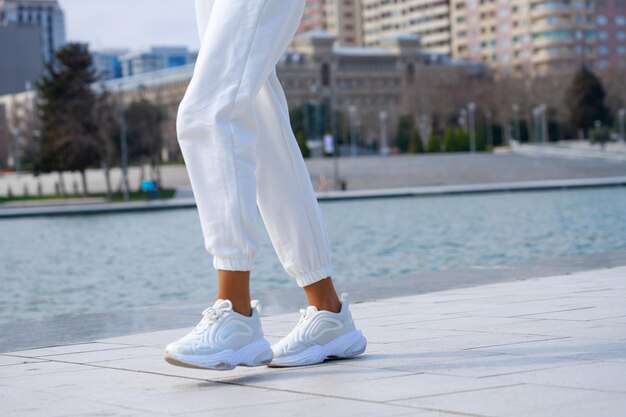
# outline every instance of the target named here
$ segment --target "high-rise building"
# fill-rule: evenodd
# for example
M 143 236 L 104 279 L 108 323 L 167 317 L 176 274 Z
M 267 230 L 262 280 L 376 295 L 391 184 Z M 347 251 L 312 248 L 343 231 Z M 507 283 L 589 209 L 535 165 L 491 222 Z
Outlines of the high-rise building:
M 324 31 L 336 37 L 336 43 L 341 46 L 363 46 L 363 41 L 361 0 L 307 0 L 301 24 L 297 33 L 304 33 L 315 29 Z
M 594 4 L 591 0 L 451 0 L 452 54 L 455 58 L 482 61 L 504 75 L 538 76 L 575 71 L 582 63 L 593 67 L 596 57 L 596 42 L 597 36 L 594 19 Z
M 383 39 L 398 32 L 412 33 L 421 36 L 421 48 L 425 51 L 446 55 L 450 55 L 451 49 L 450 18 L 450 0 L 405 0 L 401 1 L 393 0 L 360 0 L 362 4 L 362 28 L 364 45 L 369 46 L 379 45 Z
M 54 52 L 66 43 L 65 26 L 65 20 L 63 11 L 59 5 L 57 0 L 0 0 L 0 25 L 5 26 L 27 26 L 40 28 L 41 34 L 41 43 L 44 62 L 50 62 Z
M 39 29 L 34 27 L 4 26 L 0 26 L 0 95 L 18 93 L 34 87 L 36 82 L 41 75 L 44 69 L 43 61 L 41 52 L 41 41 Z
M 596 0 L 594 11 L 595 22 L 597 33 L 596 60 L 596 67 L 600 70 L 611 68 L 626 69 L 626 0 Z

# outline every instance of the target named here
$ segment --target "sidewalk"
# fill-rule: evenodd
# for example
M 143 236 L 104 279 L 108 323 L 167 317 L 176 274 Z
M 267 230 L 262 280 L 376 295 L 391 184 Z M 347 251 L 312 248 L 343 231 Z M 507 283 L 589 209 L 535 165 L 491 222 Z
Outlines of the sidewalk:
M 160 415 L 217 416 L 252 413 L 259 416 L 415 416 L 626 416 L 626 267 L 621 267 L 436 292 L 351 305 L 354 316 L 370 343 L 365 354 L 358 359 L 296 369 L 242 368 L 227 372 L 208 371 L 173 367 L 162 360 L 162 347 L 188 329 L 177 329 L 98 340 L 92 342 L 0 354 L 0 414 L 14 416 L 156 416 Z M 297 314 L 263 317 L 265 333 L 271 341 L 275 341 L 296 323 Z

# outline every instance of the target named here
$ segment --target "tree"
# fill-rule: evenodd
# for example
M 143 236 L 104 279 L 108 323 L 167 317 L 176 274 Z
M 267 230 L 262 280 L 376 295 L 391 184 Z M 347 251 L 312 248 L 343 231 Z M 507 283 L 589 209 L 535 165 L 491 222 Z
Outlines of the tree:
M 98 127 L 94 120 L 92 110 L 97 99 L 90 85 L 97 79 L 93 68 L 91 56 L 86 45 L 77 43 L 70 43 L 55 52 L 52 62 L 46 66 L 46 73 L 39 82 L 37 86 L 40 100 L 38 105 L 41 122 L 41 148 L 35 164 L 35 173 L 59 171 L 61 193 L 67 195 L 62 178 L 62 172 L 67 170 L 81 172 L 84 196 L 88 194 L 85 170 L 99 162 L 98 144 L 94 137 Z
M 582 66 L 575 75 L 566 93 L 566 105 L 569 110 L 569 121 L 574 128 L 582 130 L 585 135 L 594 125 L 597 120 L 604 124 L 610 123 L 610 113 L 605 104 L 605 98 L 606 94 L 603 86 L 599 78 L 585 66 Z
M 400 151 L 405 152 L 408 150 L 411 137 L 411 133 L 414 128 L 414 118 L 410 115 L 404 115 L 399 117 L 397 130 L 395 140 L 396 145 Z
M 306 138 L 304 132 L 300 131 L 295 135 L 297 143 L 304 159 L 310 157 L 310 150 L 306 142 Z
M 115 162 L 115 158 L 117 154 L 117 146 L 120 126 L 116 107 L 113 102 L 113 98 L 109 92 L 103 91 L 96 99 L 93 109 L 93 115 L 95 123 L 99 126 L 95 133 L 100 159 L 100 164 L 104 170 L 105 174 L 105 181 L 108 199 L 112 197 L 112 189 L 110 175 L 111 168 Z
M 132 102 L 128 107 L 126 111 L 126 119 L 129 159 L 140 163 L 141 167 L 141 182 L 144 178 L 144 166 L 145 162 L 149 163 L 151 168 L 152 174 L 159 186 L 161 185 L 161 178 L 159 165 L 161 161 L 161 153 L 163 146 L 162 124 L 165 119 L 165 113 L 161 107 L 150 102 L 143 97 L 137 101 Z
M 421 137 L 419 132 L 416 128 L 410 129 L 409 142 L 407 152 L 412 154 L 420 152 L 423 152 L 423 145 Z

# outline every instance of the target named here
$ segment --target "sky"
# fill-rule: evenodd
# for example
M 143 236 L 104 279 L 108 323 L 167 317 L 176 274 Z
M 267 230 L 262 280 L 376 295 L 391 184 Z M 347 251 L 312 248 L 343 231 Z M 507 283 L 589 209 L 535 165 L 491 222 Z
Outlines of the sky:
M 199 43 L 195 21 L 194 0 L 58 0 L 65 13 L 66 23 L 67 41 L 89 42 L 91 49 L 114 48 L 120 47 L 135 50 L 155 45 L 174 46 L 186 46 L 193 50 L 198 49 Z

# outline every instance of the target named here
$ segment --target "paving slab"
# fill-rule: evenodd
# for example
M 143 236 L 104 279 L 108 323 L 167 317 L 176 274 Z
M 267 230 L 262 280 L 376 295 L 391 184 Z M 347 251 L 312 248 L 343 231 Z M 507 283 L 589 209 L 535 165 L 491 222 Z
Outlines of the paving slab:
M 340 415 L 345 416 L 625 416 L 626 408 L 626 266 L 607 268 L 383 299 L 351 305 L 354 318 L 370 342 L 365 354 L 352 360 L 331 361 L 315 366 L 300 368 L 241 367 L 225 372 L 175 367 L 162 360 L 162 349 L 167 343 L 184 334 L 193 326 L 97 339 L 84 343 L 64 344 L 0 353 L 0 415 L 20 416 L 216 416 L 242 414 L 300 416 Z M 297 322 L 297 313 L 262 316 L 265 334 L 272 343 L 277 340 Z

